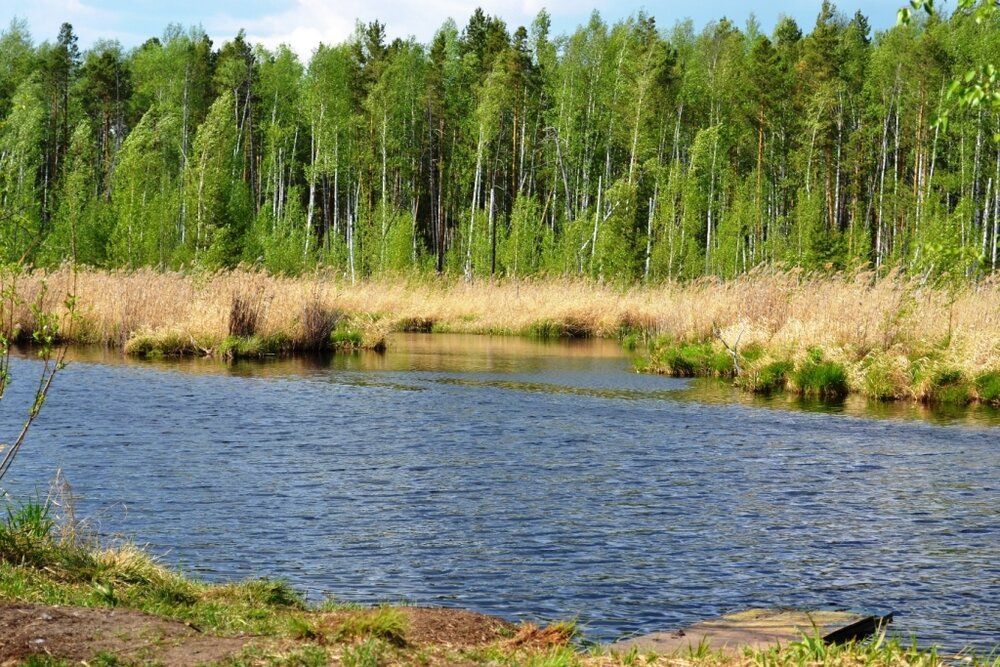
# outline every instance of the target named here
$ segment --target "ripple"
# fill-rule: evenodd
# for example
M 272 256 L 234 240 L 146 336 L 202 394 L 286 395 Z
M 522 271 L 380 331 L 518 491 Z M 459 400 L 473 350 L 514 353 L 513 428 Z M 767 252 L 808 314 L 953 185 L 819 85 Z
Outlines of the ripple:
M 955 650 L 971 645 L 986 653 L 996 646 L 1000 613 L 1000 525 L 995 507 L 1000 459 L 996 429 L 989 415 L 923 422 L 909 413 L 874 419 L 849 404 L 826 410 L 779 399 L 765 402 L 724 393 L 706 396 L 701 384 L 629 373 L 626 360 L 603 349 L 589 356 L 582 347 L 537 346 L 437 349 L 446 343 L 420 341 L 383 358 L 334 358 L 325 363 L 226 367 L 75 362 L 64 372 L 7 482 L 14 494 L 45 490 L 57 467 L 64 470 L 79 497 L 78 515 L 96 518 L 106 534 L 127 534 L 186 571 L 214 580 L 266 574 L 285 577 L 313 596 L 370 602 L 396 600 L 467 607 L 516 619 L 577 618 L 595 641 L 672 627 L 751 605 L 798 605 L 894 609 L 897 631 Z M 17 382 L 9 388 L 1 424 L 8 430 L 18 423 L 9 406 L 24 404 L 31 382 Z M 15 378 L 31 377 L 35 361 L 15 359 Z

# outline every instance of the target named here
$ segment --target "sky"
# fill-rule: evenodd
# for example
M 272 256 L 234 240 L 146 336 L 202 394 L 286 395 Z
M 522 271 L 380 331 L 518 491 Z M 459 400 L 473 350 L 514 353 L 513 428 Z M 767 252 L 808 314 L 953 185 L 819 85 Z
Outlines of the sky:
M 5 30 L 14 17 L 25 18 L 35 43 L 55 39 L 62 22 L 71 22 L 84 50 L 100 38 L 115 39 L 128 49 L 161 34 L 168 24 L 201 25 L 218 47 L 243 27 L 251 41 L 273 48 L 285 42 L 306 60 L 319 43 L 337 44 L 352 34 L 356 20 L 384 22 L 389 39 L 413 37 L 427 44 L 444 21 L 451 16 L 461 29 L 477 6 L 505 20 L 510 31 L 521 25 L 527 26 L 543 7 L 551 15 L 554 34 L 568 33 L 587 21 L 591 12 L 596 9 L 609 24 L 643 10 L 656 18 L 659 27 L 669 27 L 679 20 L 690 18 L 697 29 L 724 16 L 741 26 L 754 15 L 764 31 L 769 33 L 780 15 L 793 17 L 806 33 L 813 25 L 822 0 L 706 0 L 702 2 L 665 0 L 220 0 L 0 0 L 0 30 Z M 888 29 L 895 21 L 896 11 L 906 0 L 835 0 L 838 10 L 849 16 L 861 9 L 875 30 Z

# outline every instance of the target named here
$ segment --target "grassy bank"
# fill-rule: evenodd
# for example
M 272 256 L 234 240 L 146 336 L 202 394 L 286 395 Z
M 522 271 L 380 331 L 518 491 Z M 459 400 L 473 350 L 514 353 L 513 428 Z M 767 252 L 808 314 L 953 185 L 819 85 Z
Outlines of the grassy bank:
M 872 273 L 815 277 L 796 272 L 758 272 L 727 282 L 713 280 L 620 288 L 588 281 L 553 279 L 532 281 L 472 282 L 408 278 L 352 284 L 338 277 L 314 274 L 289 278 L 239 270 L 208 274 L 184 274 L 143 269 L 131 272 L 61 271 L 20 276 L 16 285 L 23 302 L 3 326 L 28 334 L 37 320 L 29 306 L 47 285 L 46 306 L 61 313 L 63 295 L 73 291 L 77 297 L 77 319 L 71 328 L 64 325 L 73 342 L 117 346 L 134 355 L 215 354 L 232 358 L 344 346 L 379 348 L 392 331 L 455 332 L 500 335 L 618 337 L 634 349 L 650 351 L 646 370 L 683 375 L 729 375 L 752 392 L 787 390 L 824 395 L 857 392 L 878 400 L 1000 401 L 1000 285 L 995 281 L 939 287 L 897 275 L 876 280 Z
M 307 605 L 299 592 L 278 580 L 256 579 L 222 585 L 200 582 L 162 566 L 131 544 L 102 549 L 92 540 L 82 539 L 78 529 L 53 522 L 45 504 L 8 505 L 0 527 L 0 624 L 7 629 L 0 641 L 0 660 L 3 664 L 48 665 L 212 664 L 231 665 L 340 665 L 360 667 L 387 665 L 475 665 L 548 667 L 658 665 L 682 667 L 801 667 L 805 665 L 849 667 L 936 667 L 944 662 L 934 653 L 883 640 L 831 648 L 812 638 L 774 650 L 750 652 L 734 657 L 702 651 L 676 656 L 616 652 L 600 646 L 586 648 L 572 641 L 577 630 L 572 623 L 558 623 L 542 628 L 463 611 L 399 606 Z
M 679 376 L 712 376 L 732 379 L 737 386 L 754 393 L 792 392 L 806 397 L 837 398 L 856 393 L 874 401 L 910 400 L 931 404 L 963 405 L 975 402 L 1000 406 L 1000 290 L 995 282 L 939 288 L 896 277 L 875 282 L 866 277 L 793 280 L 793 275 L 787 274 L 724 286 L 731 298 L 742 300 L 743 313 L 735 319 L 718 318 L 710 330 L 672 331 L 645 340 L 646 355 L 636 363 L 639 370 Z

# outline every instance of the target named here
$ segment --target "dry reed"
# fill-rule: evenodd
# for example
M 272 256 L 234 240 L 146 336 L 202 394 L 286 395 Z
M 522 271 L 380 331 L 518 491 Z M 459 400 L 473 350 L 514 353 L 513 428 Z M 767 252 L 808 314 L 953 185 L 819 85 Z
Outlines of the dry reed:
M 897 274 L 877 280 L 869 273 L 818 278 L 798 271 L 756 272 L 731 281 L 704 280 L 623 289 L 582 280 L 556 279 L 467 283 L 453 280 L 415 279 L 375 280 L 354 284 L 322 274 L 285 277 L 244 270 L 189 274 L 142 269 L 134 271 L 81 271 L 75 276 L 79 315 L 76 340 L 118 346 L 139 333 L 175 332 L 209 349 L 233 330 L 233 314 L 238 301 L 246 330 L 263 336 L 282 335 L 304 347 L 327 329 L 335 313 L 377 333 L 417 327 L 437 331 L 490 334 L 558 333 L 610 337 L 632 332 L 684 340 L 708 340 L 716 329 L 730 344 L 739 337 L 743 346 L 755 343 L 786 358 L 799 359 L 810 349 L 819 347 L 830 360 L 858 360 L 875 353 L 914 360 L 935 349 L 935 362 L 954 366 L 969 374 L 1000 367 L 1000 285 L 993 279 L 949 292 Z M 17 285 L 29 299 L 46 282 L 52 295 L 68 293 L 73 277 L 68 269 L 22 276 Z

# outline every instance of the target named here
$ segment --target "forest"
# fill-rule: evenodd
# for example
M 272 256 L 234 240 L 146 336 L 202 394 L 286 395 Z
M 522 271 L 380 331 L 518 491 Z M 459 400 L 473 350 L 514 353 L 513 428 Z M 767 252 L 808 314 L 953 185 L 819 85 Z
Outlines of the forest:
M 1000 113 L 988 105 L 954 110 L 946 92 L 953 79 L 1000 54 L 996 17 L 981 23 L 962 12 L 925 18 L 874 34 L 864 14 L 846 15 L 824 0 L 811 27 L 782 16 L 769 36 L 753 19 L 742 28 L 723 18 L 698 29 L 688 20 L 666 27 L 642 13 L 609 26 L 596 12 L 570 35 L 554 35 L 544 10 L 528 26 L 512 27 L 478 9 L 463 27 L 447 19 L 429 44 L 387 38 L 384 23 L 359 24 L 347 42 L 319 46 L 305 63 L 287 46 L 271 50 L 249 43 L 243 31 L 217 48 L 202 29 L 173 25 L 133 50 L 107 40 L 82 51 L 71 25 L 64 23 L 55 40 L 36 43 L 24 21 L 15 18 L 0 35 L 0 251 L 2 260 L 52 268 L 68 261 L 97 268 L 213 269 L 245 265 L 287 275 L 321 267 L 353 280 L 411 272 L 465 277 L 582 276 L 617 283 L 737 276 L 761 266 L 835 272 L 860 267 L 920 275 L 981 277 L 996 271 L 1000 225 Z M 935 122 L 948 109 L 949 123 Z

